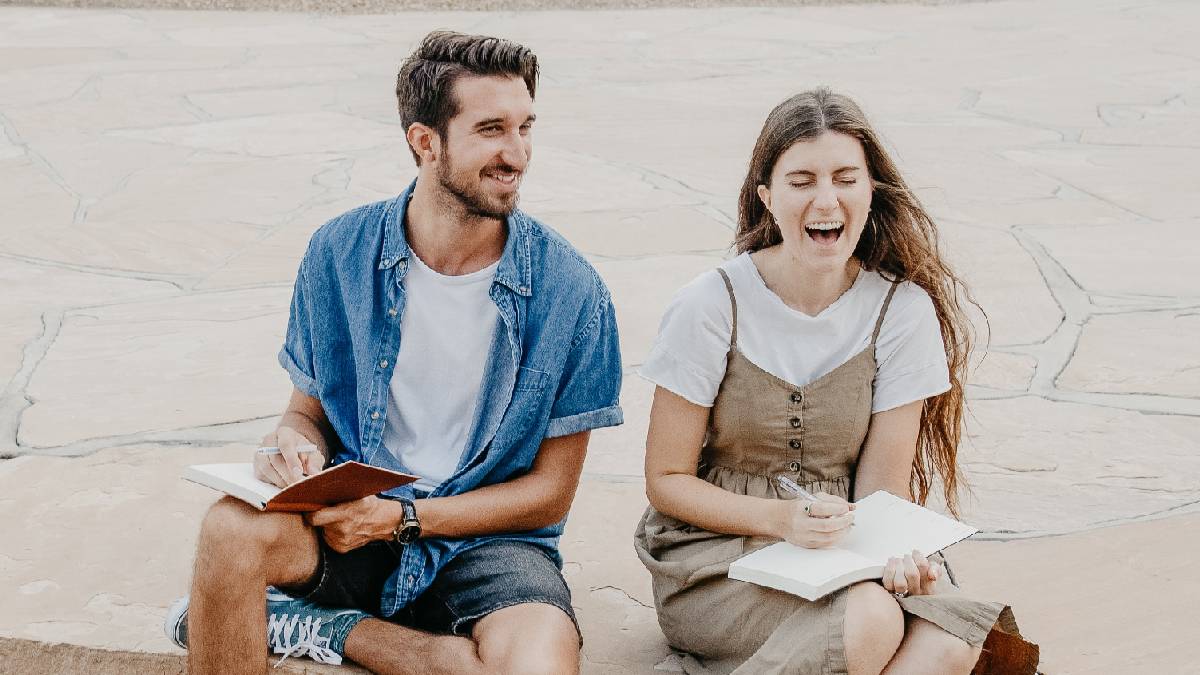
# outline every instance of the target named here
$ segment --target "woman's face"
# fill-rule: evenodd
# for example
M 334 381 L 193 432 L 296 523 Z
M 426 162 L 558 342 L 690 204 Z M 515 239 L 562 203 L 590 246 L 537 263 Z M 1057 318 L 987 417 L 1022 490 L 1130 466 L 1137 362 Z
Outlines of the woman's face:
M 800 263 L 813 265 L 820 269 L 835 269 L 846 264 L 856 247 L 868 217 L 872 196 L 872 185 L 862 144 L 857 138 L 838 132 L 824 132 L 815 139 L 796 142 L 781 155 L 773 167 L 769 186 L 758 186 L 758 194 L 779 225 L 785 250 Z

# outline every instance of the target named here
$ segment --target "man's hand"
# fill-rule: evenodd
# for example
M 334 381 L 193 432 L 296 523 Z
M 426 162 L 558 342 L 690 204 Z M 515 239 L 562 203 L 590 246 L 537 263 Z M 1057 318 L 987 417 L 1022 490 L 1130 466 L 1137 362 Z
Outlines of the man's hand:
M 395 528 L 402 518 L 402 505 L 397 501 L 370 496 L 361 499 L 332 506 L 307 514 L 306 521 L 312 526 L 322 528 L 324 540 L 335 552 L 344 553 L 372 542 L 391 538 Z
M 318 473 L 322 470 L 326 459 L 313 441 L 289 426 L 281 426 L 275 431 L 265 436 L 262 441 L 263 447 L 279 447 L 279 454 L 256 454 L 254 458 L 254 470 L 256 478 L 283 488 L 302 479 L 306 476 Z

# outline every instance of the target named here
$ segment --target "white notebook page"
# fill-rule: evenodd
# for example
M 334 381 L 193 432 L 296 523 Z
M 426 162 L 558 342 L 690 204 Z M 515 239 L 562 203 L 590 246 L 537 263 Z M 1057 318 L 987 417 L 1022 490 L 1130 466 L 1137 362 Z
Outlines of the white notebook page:
M 977 529 L 883 491 L 878 491 L 856 503 L 854 526 L 836 548 L 809 549 L 782 542 L 772 545 L 743 557 L 734 563 L 732 574 L 736 578 L 747 576 L 778 578 L 782 583 L 791 578 L 814 588 L 853 571 L 885 566 L 889 558 L 902 556 L 916 549 L 927 556 L 974 534 Z

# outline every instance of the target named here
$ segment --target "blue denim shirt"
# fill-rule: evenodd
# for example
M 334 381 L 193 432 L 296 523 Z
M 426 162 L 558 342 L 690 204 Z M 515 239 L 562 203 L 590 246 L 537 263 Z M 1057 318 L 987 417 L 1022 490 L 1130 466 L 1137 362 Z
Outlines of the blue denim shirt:
M 453 495 L 527 474 L 544 439 L 622 423 L 618 397 L 622 376 L 615 316 L 609 292 L 595 270 L 561 236 L 522 212 L 514 211 L 507 219 L 508 236 L 489 294 L 500 312 L 470 433 L 456 472 L 427 496 Z M 405 237 L 405 212 L 415 182 L 396 198 L 361 207 L 331 220 L 314 234 L 297 273 L 286 339 L 278 358 L 297 388 L 320 401 L 342 447 L 334 448 L 333 463 L 355 460 L 395 470 L 406 470 L 382 443 L 390 381 L 402 340 L 401 321 L 405 306 L 403 280 L 413 255 Z M 381 606 L 388 617 L 415 599 L 455 555 L 490 539 L 482 537 L 463 539 L 426 538 L 404 547 L 400 565 L 385 585 Z M 561 565 L 557 546 L 564 522 L 538 530 L 504 537 L 532 542 L 545 548 Z M 407 486 L 390 491 L 387 496 L 423 497 Z

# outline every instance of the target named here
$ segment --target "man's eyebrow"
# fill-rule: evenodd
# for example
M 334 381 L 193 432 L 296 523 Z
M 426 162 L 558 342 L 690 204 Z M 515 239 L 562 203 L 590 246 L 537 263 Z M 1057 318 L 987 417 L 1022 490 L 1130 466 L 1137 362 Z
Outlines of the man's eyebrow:
M 505 120 L 501 117 L 491 117 L 493 118 L 488 118 L 475 123 L 474 128 L 478 129 L 483 127 L 501 123 Z

